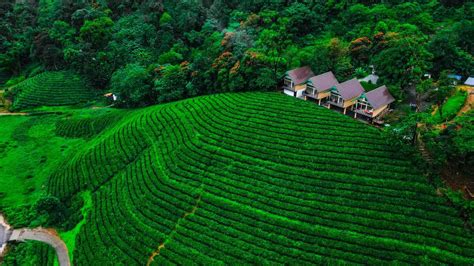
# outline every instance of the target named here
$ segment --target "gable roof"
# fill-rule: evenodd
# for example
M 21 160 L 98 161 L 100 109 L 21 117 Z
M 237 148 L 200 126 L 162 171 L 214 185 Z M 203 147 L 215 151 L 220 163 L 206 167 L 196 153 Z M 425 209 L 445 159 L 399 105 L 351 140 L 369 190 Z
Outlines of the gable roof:
M 388 89 L 385 85 L 382 86 L 374 90 L 365 93 L 365 96 L 367 100 L 374 109 L 376 109 L 382 106 L 387 105 L 395 101 L 394 97 L 391 95 Z
M 474 77 L 469 77 L 465 82 L 464 84 L 470 86 L 474 86 Z
M 365 92 L 364 88 L 361 86 L 360 82 L 356 79 L 352 79 L 345 82 L 335 85 L 337 90 L 344 100 L 348 100 L 361 95 L 361 94 Z
M 304 67 L 303 67 L 291 70 L 286 73 L 287 76 L 291 78 L 295 85 L 298 85 L 306 82 L 310 77 L 314 76 L 314 74 L 311 69 L 310 67 L 306 66 Z
M 328 90 L 333 87 L 339 84 L 334 74 L 330 71 L 313 77 L 308 80 L 308 83 L 311 83 L 316 90 L 316 91 L 320 92 Z

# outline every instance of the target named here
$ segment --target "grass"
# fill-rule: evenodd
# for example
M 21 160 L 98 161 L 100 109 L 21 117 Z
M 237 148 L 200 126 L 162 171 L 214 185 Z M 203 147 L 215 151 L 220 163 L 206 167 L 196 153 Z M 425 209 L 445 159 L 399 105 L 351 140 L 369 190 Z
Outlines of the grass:
M 373 84 L 368 82 L 363 81 L 361 82 L 360 83 L 365 90 L 367 92 L 368 92 L 377 88 L 378 86 L 377 84 Z
M 59 123 L 67 128 L 67 122 L 80 120 L 93 121 L 94 117 L 98 118 L 107 117 L 113 113 L 117 118 L 122 111 L 107 108 L 99 109 L 81 109 L 70 107 L 43 107 L 35 110 L 43 112 L 60 111 L 63 115 L 21 116 L 0 116 L 0 197 L 1 195 L 0 206 L 26 206 L 32 204 L 45 190 L 45 183 L 50 174 L 63 162 L 63 158 L 74 152 L 79 147 L 83 146 L 87 143 L 83 136 L 74 137 L 58 134 L 57 129 Z M 96 130 L 88 135 L 98 134 L 101 130 Z M 96 127 L 102 129 L 106 126 L 102 124 Z
M 448 99 L 442 107 L 442 110 L 441 115 L 438 109 L 432 118 L 435 123 L 440 123 L 444 121 L 450 120 L 456 116 L 463 106 L 467 98 L 467 93 L 462 91 L 457 91 L 453 96 Z
M 55 162 L 59 162 L 63 156 L 69 152 L 69 148 L 79 144 L 81 140 L 68 140 L 55 136 L 54 129 L 55 117 L 48 116 L 40 117 L 0 117 L 0 180 L 2 184 L 0 187 L 0 192 L 2 196 L 1 203 L 2 206 L 20 205 L 28 205 L 35 201 L 40 194 L 44 192 L 44 183 L 55 164 Z

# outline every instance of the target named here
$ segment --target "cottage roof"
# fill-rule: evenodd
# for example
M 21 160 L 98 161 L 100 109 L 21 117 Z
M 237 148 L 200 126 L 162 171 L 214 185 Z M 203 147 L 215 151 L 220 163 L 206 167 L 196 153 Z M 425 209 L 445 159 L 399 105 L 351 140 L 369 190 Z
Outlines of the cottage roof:
M 458 81 L 462 79 L 462 76 L 461 75 L 453 74 L 449 74 L 448 77 L 449 78 L 453 79 L 458 80 Z
M 365 92 L 365 96 L 367 100 L 374 109 L 376 109 L 382 106 L 387 105 L 395 101 L 394 97 L 391 95 L 387 87 L 385 85 L 373 90 L 366 93 Z
M 337 90 L 344 100 L 348 100 L 361 95 L 365 91 L 358 80 L 356 79 L 352 79 L 345 82 L 335 85 Z
M 361 82 L 362 82 L 362 81 L 374 84 L 378 84 L 377 83 L 379 79 L 379 76 L 374 74 L 371 74 L 367 76 L 364 78 L 358 80 Z
M 469 77 L 465 82 L 464 84 L 470 86 L 474 86 L 474 77 Z
M 309 79 L 308 83 L 311 83 L 316 90 L 316 91 L 320 92 L 328 90 L 333 87 L 339 84 L 334 74 L 330 71 L 313 77 Z
M 298 85 L 306 82 L 310 77 L 314 76 L 314 74 L 311 69 L 310 67 L 306 66 L 304 67 L 303 67 L 291 70 L 286 73 L 287 76 L 291 78 L 295 85 Z

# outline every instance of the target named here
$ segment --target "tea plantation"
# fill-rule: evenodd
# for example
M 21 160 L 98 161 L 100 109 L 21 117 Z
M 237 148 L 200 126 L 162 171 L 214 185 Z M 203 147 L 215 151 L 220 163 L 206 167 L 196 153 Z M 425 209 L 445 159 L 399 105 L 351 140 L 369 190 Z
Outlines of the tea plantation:
M 94 97 L 93 90 L 89 89 L 87 83 L 80 76 L 68 71 L 58 71 L 56 72 L 47 72 L 41 73 L 18 84 L 14 89 L 16 94 L 13 106 L 15 110 L 23 109 L 38 106 L 48 106 L 71 105 L 88 101 Z
M 209 264 L 333 264 L 338 263 L 361 264 L 447 264 L 470 265 L 474 264 L 474 244 L 472 233 L 465 230 L 456 210 L 450 207 L 435 192 L 418 169 L 399 153 L 388 148 L 379 131 L 331 110 L 275 93 L 239 93 L 207 96 L 131 111 L 119 119 L 101 118 L 109 127 L 95 127 L 93 121 L 64 120 L 57 124 L 56 133 L 66 137 L 77 137 L 82 134 L 90 139 L 67 156 L 47 180 L 47 190 L 55 196 L 66 198 L 86 190 L 92 192 L 92 207 L 76 238 L 73 254 L 74 264 L 80 265 Z

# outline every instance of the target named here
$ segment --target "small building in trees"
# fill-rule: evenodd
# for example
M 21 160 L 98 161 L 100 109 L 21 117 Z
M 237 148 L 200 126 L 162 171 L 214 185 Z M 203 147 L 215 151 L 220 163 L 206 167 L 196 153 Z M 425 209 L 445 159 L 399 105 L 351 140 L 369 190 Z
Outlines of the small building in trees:
M 461 75 L 453 74 L 449 74 L 448 77 L 450 79 L 453 81 L 453 85 L 456 85 L 461 81 L 462 77 Z
M 310 78 L 314 76 L 314 74 L 310 67 L 306 66 L 288 71 L 285 75 L 284 80 L 283 90 L 285 94 L 296 97 L 302 97 L 304 92 L 306 88 L 306 83 Z
M 308 80 L 306 84 L 306 88 L 304 92 L 305 100 L 311 98 L 317 100 L 320 106 L 322 100 L 328 98 L 331 94 L 331 89 L 338 85 L 339 83 L 336 78 L 334 74 L 330 71 L 323 74 L 313 77 Z
M 471 77 L 467 78 L 467 79 L 464 84 L 465 85 L 474 87 L 474 77 Z
M 360 82 L 356 79 L 352 79 L 345 82 L 338 84 L 331 89 L 331 93 L 328 100 L 328 107 L 335 106 L 342 108 L 344 110 L 344 114 L 346 114 L 347 109 L 356 103 L 358 98 L 361 94 L 365 92 L 364 88 L 361 86 Z
M 104 94 L 104 97 L 113 101 L 117 101 L 118 97 L 116 94 L 112 93 L 108 93 Z
M 395 101 L 394 97 L 391 95 L 387 87 L 384 85 L 374 90 L 361 94 L 358 98 L 355 105 L 353 106 L 354 118 L 357 118 L 357 114 L 363 115 L 367 117 L 372 119 L 382 115 L 389 110 L 390 104 Z

